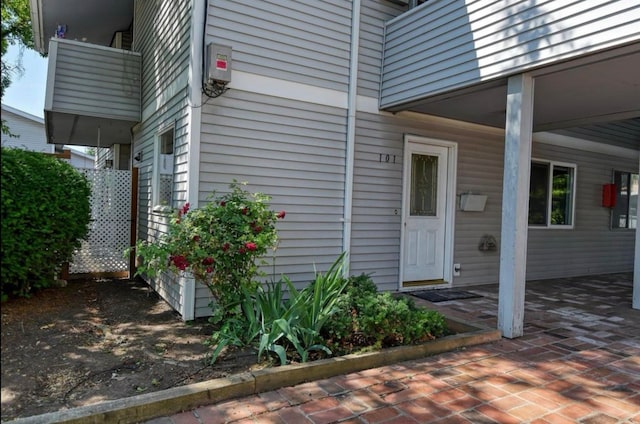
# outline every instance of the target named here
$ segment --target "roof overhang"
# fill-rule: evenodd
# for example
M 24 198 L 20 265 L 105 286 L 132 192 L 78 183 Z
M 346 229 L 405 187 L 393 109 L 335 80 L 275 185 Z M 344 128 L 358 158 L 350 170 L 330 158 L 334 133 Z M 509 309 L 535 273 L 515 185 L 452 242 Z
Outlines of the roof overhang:
M 640 150 L 640 49 L 640 42 L 622 47 L 529 71 L 534 78 L 534 132 L 576 130 L 588 135 L 590 128 L 594 129 L 591 139 Z M 491 126 L 504 128 L 506 119 L 507 77 L 496 80 L 390 107 L 390 112 L 412 111 Z
M 133 0 L 110 0 L 106 1 L 86 0 L 29 0 L 30 4 L 33 31 L 36 50 L 42 53 L 48 53 L 48 42 L 50 38 L 55 36 L 58 25 L 64 25 L 66 30 L 63 38 L 81 41 L 104 46 L 110 46 L 115 31 L 123 31 L 129 28 L 133 20 Z

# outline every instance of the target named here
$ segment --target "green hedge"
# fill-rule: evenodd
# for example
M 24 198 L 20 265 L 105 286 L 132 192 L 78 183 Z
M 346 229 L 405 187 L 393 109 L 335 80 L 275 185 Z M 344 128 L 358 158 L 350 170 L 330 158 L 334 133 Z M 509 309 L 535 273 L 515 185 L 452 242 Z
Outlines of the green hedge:
M 47 287 L 54 281 L 63 263 L 71 260 L 74 251 L 88 234 L 91 215 L 90 202 L 91 187 L 86 178 L 66 162 L 46 154 L 2 147 L 1 209 L 2 253 L 1 289 L 3 301 L 10 295 L 28 296 L 33 289 Z

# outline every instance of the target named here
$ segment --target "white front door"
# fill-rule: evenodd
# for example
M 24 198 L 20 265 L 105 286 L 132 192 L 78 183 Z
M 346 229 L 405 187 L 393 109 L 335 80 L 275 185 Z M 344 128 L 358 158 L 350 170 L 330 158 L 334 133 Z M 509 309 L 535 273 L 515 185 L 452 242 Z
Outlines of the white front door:
M 412 287 L 437 283 L 445 283 L 445 245 L 447 217 L 448 154 L 448 148 L 443 146 L 409 142 L 406 144 L 404 166 L 403 249 L 403 269 L 401 282 L 403 287 Z

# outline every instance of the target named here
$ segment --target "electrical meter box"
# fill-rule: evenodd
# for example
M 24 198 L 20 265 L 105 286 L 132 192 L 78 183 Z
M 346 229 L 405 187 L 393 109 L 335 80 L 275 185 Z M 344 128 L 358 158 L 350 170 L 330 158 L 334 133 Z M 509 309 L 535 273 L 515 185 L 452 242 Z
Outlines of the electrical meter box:
M 213 43 L 207 45 L 207 66 L 206 73 L 207 81 L 215 81 L 223 83 L 227 83 L 231 82 L 232 47 Z

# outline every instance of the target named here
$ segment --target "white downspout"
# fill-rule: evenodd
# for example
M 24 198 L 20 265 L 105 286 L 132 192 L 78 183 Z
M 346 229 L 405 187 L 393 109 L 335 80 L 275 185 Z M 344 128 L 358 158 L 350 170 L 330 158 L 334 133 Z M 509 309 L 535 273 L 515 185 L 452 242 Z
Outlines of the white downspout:
M 205 2 L 209 0 L 193 0 L 192 6 L 190 40 L 190 56 L 188 81 L 189 99 L 188 125 L 189 131 L 187 181 L 186 202 L 190 203 L 191 208 L 198 208 L 199 184 L 201 125 L 202 81 L 203 50 L 205 26 Z
M 188 73 L 188 130 L 189 134 L 188 143 L 188 158 L 187 179 L 186 202 L 190 203 L 191 208 L 198 208 L 199 186 L 199 167 L 201 132 L 202 72 L 203 51 L 205 24 L 205 2 L 209 0 L 193 0 L 192 5 L 190 39 L 190 59 Z M 195 318 L 196 287 L 194 279 L 180 277 L 180 289 L 182 298 L 181 313 L 183 321 L 189 321 Z
M 352 17 L 351 47 L 350 64 L 350 70 L 348 96 L 347 113 L 346 151 L 345 164 L 344 214 L 343 219 L 343 251 L 348 252 L 351 244 L 351 227 L 353 191 L 354 163 L 355 141 L 356 105 L 357 95 L 358 67 L 361 1 L 359 0 L 353 0 Z M 350 262 L 348 259 L 344 271 L 345 276 L 349 276 L 349 266 Z

